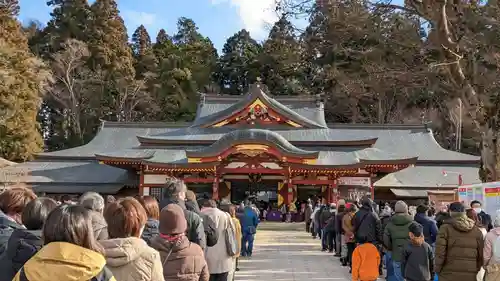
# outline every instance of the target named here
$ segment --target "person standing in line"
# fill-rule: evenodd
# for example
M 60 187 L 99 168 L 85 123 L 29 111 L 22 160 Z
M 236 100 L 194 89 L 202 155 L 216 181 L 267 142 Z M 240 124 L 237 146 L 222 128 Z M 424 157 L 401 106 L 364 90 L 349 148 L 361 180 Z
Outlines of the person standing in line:
M 305 218 L 306 232 L 311 232 L 311 228 L 310 230 L 311 224 L 311 216 L 313 211 L 311 201 L 309 198 L 307 201 L 306 207 L 304 213 Z
M 159 235 L 152 238 L 151 242 L 152 248 L 156 249 L 159 253 L 161 262 L 163 269 L 163 274 L 164 280 L 173 281 L 209 281 L 210 275 L 203 251 L 198 244 L 190 242 L 186 235 L 187 228 L 187 221 L 185 217 L 184 210 L 179 206 L 175 204 L 169 204 L 161 210 L 160 214 Z
M 141 237 L 148 218 L 145 210 L 138 200 L 132 197 L 125 197 L 108 204 L 105 210 L 104 214 L 108 227 L 108 231 L 109 239 L 100 241 L 101 246 L 104 248 L 104 254 L 107 266 L 116 278 L 121 281 L 164 281 L 163 268 L 158 251 L 150 247 Z
M 315 218 L 317 213 L 320 212 L 321 206 L 321 204 L 317 203 L 315 206 L 313 211 L 310 217 L 311 221 L 311 234 L 314 240 L 315 238 L 316 240 L 317 235 L 321 235 L 317 232 L 317 223 L 315 222 Z
M 236 207 L 233 205 L 224 205 L 222 210 L 226 212 L 227 209 L 227 212 L 231 217 L 234 226 L 236 242 L 237 242 L 237 252 L 233 258 L 233 264 L 234 266 L 232 272 L 231 270 L 228 278 L 228 281 L 234 281 L 235 277 L 235 272 L 239 270 L 238 265 L 238 261 L 241 251 L 241 243 L 242 237 L 241 224 L 239 220 L 236 216 Z
M 455 202 L 449 205 L 450 219 L 444 221 L 443 224 L 439 230 L 436 242 L 435 257 L 435 265 L 434 269 L 440 281 L 476 281 L 476 277 L 482 266 L 483 262 L 483 256 L 484 240 L 481 232 L 474 221 L 470 219 L 466 216 L 465 206 L 459 202 Z
M 252 209 L 251 207 L 247 206 L 243 209 L 243 213 L 240 217 L 241 228 L 242 234 L 241 251 L 240 253 L 242 257 L 246 256 L 251 257 L 253 253 L 253 249 L 254 237 L 256 233 L 259 222 L 258 217 Z
M 33 200 L 37 198 L 37 197 L 33 191 L 27 188 L 19 186 L 10 188 L 0 193 L 0 255 L 4 252 L 7 246 L 8 241 L 14 231 L 18 229 L 24 229 L 22 221 L 22 214 L 25 207 Z
M 404 247 L 402 254 L 401 265 L 401 269 L 404 278 L 408 281 L 429 281 L 433 280 L 434 270 L 433 268 L 434 264 L 434 255 L 431 246 L 425 242 L 423 227 L 419 223 L 413 222 L 409 227 L 409 234 L 410 240 Z
M 355 249 L 352 256 L 352 281 L 373 281 L 377 280 L 379 276 L 380 256 L 379 252 L 376 246 L 371 243 L 367 241 L 366 237 L 361 236 L 357 238 L 359 243 Z
M 11 281 L 15 275 L 27 261 L 41 249 L 43 245 L 42 230 L 44 224 L 50 212 L 57 207 L 57 202 L 51 198 L 39 197 L 27 204 L 22 213 L 22 219 L 25 229 L 15 229 L 9 239 L 7 245 L 7 249 L 4 254 L 0 255 L 0 281 Z
M 500 280 L 500 209 L 497 213 L 493 223 L 494 228 L 486 235 L 483 253 L 483 265 L 485 269 L 485 281 L 495 281 Z
M 479 218 L 477 213 L 473 210 L 475 209 L 467 209 L 466 212 L 467 217 L 475 222 L 477 226 L 483 235 L 483 239 L 487 235 L 487 231 L 485 227 L 481 224 L 480 218 Z M 476 277 L 477 281 L 483 281 L 484 279 L 485 271 L 483 267 L 482 266 Z
M 319 223 L 321 228 L 322 236 L 321 242 L 322 246 L 322 251 L 327 251 L 329 247 L 328 246 L 328 239 L 327 230 L 326 228 L 328 220 L 333 216 L 334 218 L 335 214 L 334 212 L 336 208 L 336 205 L 332 203 L 329 206 L 325 206 L 321 212 L 319 216 Z
M 358 238 L 363 236 L 367 238 L 369 242 L 373 244 L 378 248 L 381 253 L 383 239 L 382 241 L 383 234 L 380 220 L 377 214 L 373 210 L 373 204 L 371 198 L 368 196 L 364 196 L 361 200 L 361 207 L 359 211 L 355 215 L 353 219 L 354 233 L 356 242 Z M 380 262 L 379 274 L 382 274 L 382 266 Z
M 103 197 L 99 194 L 95 192 L 85 192 L 79 199 L 79 204 L 90 211 L 91 216 L 92 220 L 92 226 L 94 230 L 94 237 L 98 240 L 105 240 L 109 238 L 107 227 L 107 224 L 103 216 L 105 205 L 105 201 Z
M 102 253 L 102 248 L 94 237 L 94 230 L 92 227 L 92 215 L 89 210 L 79 205 L 67 205 L 63 204 L 51 211 L 47 218 L 43 227 L 42 234 L 44 245 L 17 273 L 12 281 L 21 281 L 25 280 L 34 281 L 85 280 L 108 281 L 116 281 L 112 273 L 106 266 L 106 261 Z
M 344 234 L 342 240 L 342 244 L 344 247 L 342 250 L 343 256 L 342 263 L 343 267 L 348 265 L 352 268 L 352 255 L 355 249 L 357 240 L 355 238 L 354 227 L 352 222 L 354 218 L 357 211 L 357 208 L 355 204 L 350 204 L 345 213 L 343 217 L 342 226 Z M 363 238 L 367 238 L 366 236 L 362 236 Z
M 491 216 L 489 214 L 485 213 L 483 209 L 482 210 L 482 205 L 480 201 L 476 200 L 473 200 L 470 204 L 471 207 L 477 214 L 478 215 L 481 222 L 484 226 L 488 232 L 493 228 Z
M 203 249 L 205 249 L 207 245 L 206 242 L 206 236 L 202 219 L 199 215 L 194 212 L 190 211 L 186 208 L 186 197 L 187 187 L 183 181 L 175 178 L 168 178 L 163 189 L 163 198 L 159 204 L 160 210 L 166 206 L 170 204 L 175 204 L 179 206 L 183 209 L 188 225 L 187 236 L 190 241 L 199 245 Z
M 429 210 L 428 206 L 422 204 L 417 207 L 416 212 L 416 214 L 413 219 L 423 227 L 423 232 L 425 240 L 425 242 L 431 246 L 433 248 L 435 247 L 435 243 L 438 231 L 438 228 L 436 223 L 433 219 L 428 216 L 428 210 Z
M 335 220 L 335 229 L 336 233 L 335 238 L 336 239 L 335 244 L 336 248 L 335 249 L 335 256 L 337 257 L 341 257 L 342 247 L 342 236 L 344 235 L 343 226 L 343 217 L 346 211 L 345 200 L 342 199 L 338 201 L 338 208 Z
M 159 206 L 157 201 L 154 197 L 150 196 L 141 196 L 138 200 L 141 204 L 146 212 L 147 216 L 147 221 L 143 231 L 141 237 L 148 245 L 151 245 L 151 239 L 159 234 L 159 212 L 160 214 Z
M 210 274 L 210 281 L 228 281 L 229 273 L 233 271 L 234 267 L 233 262 L 233 257 L 228 255 L 227 249 L 228 247 L 226 237 L 226 230 L 229 228 L 235 229 L 230 215 L 218 209 L 215 201 L 210 199 L 203 202 L 202 208 L 202 212 L 215 222 L 215 225 L 218 236 L 222 238 L 217 241 L 216 245 L 207 248 L 205 256 Z M 248 207 L 251 213 L 257 218 L 257 214 L 249 207 Z
M 409 240 L 409 226 L 414 220 L 408 212 L 408 207 L 404 201 L 397 201 L 394 208 L 395 214 L 393 215 L 384 232 L 384 245 L 391 253 L 392 263 L 394 272 L 393 277 L 395 281 L 404 281 L 401 268 L 402 254 L 404 246 Z M 390 281 L 392 276 L 387 276 Z

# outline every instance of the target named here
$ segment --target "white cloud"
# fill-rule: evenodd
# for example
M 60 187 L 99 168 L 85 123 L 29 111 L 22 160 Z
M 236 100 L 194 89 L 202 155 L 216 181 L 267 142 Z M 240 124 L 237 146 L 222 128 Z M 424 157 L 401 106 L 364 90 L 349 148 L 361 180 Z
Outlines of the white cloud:
M 252 37 L 260 39 L 267 37 L 269 23 L 270 24 L 275 23 L 278 19 L 275 9 L 276 5 L 276 0 L 211 0 L 212 4 L 216 5 L 226 3 L 238 8 L 239 14 L 245 29 L 246 29 L 251 33 Z
M 127 24 L 132 24 L 136 26 L 138 26 L 142 24 L 146 26 L 150 26 L 156 24 L 157 22 L 157 18 L 156 14 L 131 10 L 127 10 L 122 12 L 123 17 L 124 17 Z

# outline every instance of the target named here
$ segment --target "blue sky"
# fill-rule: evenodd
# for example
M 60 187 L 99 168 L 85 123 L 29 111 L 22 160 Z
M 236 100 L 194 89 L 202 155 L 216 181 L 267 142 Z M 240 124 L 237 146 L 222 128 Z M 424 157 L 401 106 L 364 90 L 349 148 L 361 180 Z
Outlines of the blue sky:
M 129 34 L 133 32 L 138 25 L 144 24 L 154 40 L 159 29 L 164 28 L 170 35 L 176 31 L 176 24 L 179 17 L 188 17 L 194 20 L 202 34 L 209 37 L 214 43 L 217 49 L 221 50 L 226 39 L 242 28 L 246 28 L 256 40 L 261 40 L 265 38 L 269 30 L 269 24 L 277 20 L 273 4 L 275 0 L 117 0 L 121 14 L 125 21 Z M 44 24 L 49 20 L 51 10 L 46 4 L 46 0 L 20 0 L 21 8 L 20 20 L 25 23 L 31 20 L 38 20 Z

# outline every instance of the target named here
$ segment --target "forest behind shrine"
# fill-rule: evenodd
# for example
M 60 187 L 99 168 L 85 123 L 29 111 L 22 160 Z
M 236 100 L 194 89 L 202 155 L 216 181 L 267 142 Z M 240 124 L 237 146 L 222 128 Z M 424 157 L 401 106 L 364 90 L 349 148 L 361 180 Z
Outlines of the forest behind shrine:
M 266 85 L 271 95 L 321 95 L 325 102 L 326 120 L 332 123 L 369 123 L 410 124 L 429 123 L 442 147 L 482 156 L 482 179 L 499 180 L 500 173 L 500 142 L 498 142 L 500 119 L 499 71 L 500 53 L 500 10 L 498 1 L 406 0 L 403 6 L 382 2 L 351 0 L 280 0 L 277 9 L 280 19 L 269 27 L 269 36 L 260 43 L 244 28 L 228 38 L 221 52 L 217 51 L 210 39 L 199 32 L 196 22 L 188 18 L 178 18 L 177 30 L 168 33 L 163 29 L 153 35 L 141 24 L 129 39 L 116 0 L 97 0 L 90 5 L 86 0 L 49 0 L 47 4 L 53 9 L 48 23 L 32 22 L 23 26 L 18 22 L 19 4 L 17 0 L 5 0 L 0 7 L 0 80 L 5 81 L 0 88 L 0 156 L 13 161 L 30 160 L 34 154 L 43 150 L 53 151 L 82 145 L 92 139 L 99 128 L 101 120 L 142 122 L 149 121 L 186 122 L 193 120 L 202 93 L 243 95 L 250 84 L 259 81 Z M 459 147 L 456 140 L 459 130 L 462 135 Z M 299 27 L 296 22 L 306 22 Z

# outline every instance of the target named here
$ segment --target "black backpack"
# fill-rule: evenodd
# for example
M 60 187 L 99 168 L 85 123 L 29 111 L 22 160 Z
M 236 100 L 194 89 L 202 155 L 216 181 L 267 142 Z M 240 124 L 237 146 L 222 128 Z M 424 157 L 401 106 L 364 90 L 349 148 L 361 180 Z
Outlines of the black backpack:
M 210 217 L 206 215 L 202 215 L 204 230 L 206 237 L 206 241 L 207 247 L 211 247 L 217 244 L 219 237 L 219 236 L 215 223 Z

